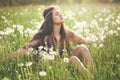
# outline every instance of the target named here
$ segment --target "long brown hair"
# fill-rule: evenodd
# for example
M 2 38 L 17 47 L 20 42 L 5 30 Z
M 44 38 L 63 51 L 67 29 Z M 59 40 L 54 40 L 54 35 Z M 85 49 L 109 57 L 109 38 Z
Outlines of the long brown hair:
M 44 10 L 43 14 L 44 18 L 44 21 L 39 30 L 34 36 L 32 40 L 34 40 L 40 38 L 41 39 L 41 43 L 43 47 L 45 44 L 44 45 L 45 41 L 45 37 L 48 36 L 52 36 L 53 28 L 52 15 L 52 10 L 56 8 L 55 6 L 51 6 L 53 7 L 48 7 L 48 8 Z M 64 42 L 65 43 L 67 51 L 68 51 L 69 54 L 70 52 L 70 47 L 69 42 L 66 37 L 64 26 L 63 23 L 61 26 L 60 33 L 62 41 L 62 43 L 63 41 L 62 46 L 60 50 L 59 49 L 60 55 L 62 55 L 64 46 Z M 56 48 L 55 45 L 56 44 L 53 44 L 54 48 Z

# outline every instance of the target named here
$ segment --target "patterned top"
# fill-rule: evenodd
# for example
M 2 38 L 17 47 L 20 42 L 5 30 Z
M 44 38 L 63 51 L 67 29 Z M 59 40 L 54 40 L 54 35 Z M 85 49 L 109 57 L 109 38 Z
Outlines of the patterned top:
M 85 43 L 85 39 L 81 36 L 78 35 L 69 29 L 67 28 L 65 28 L 66 37 L 67 41 L 62 40 L 61 38 L 59 45 L 59 49 L 58 47 L 60 55 L 62 55 L 63 51 L 64 48 L 65 50 L 64 42 L 66 42 L 67 45 L 66 46 L 67 51 L 71 51 L 71 48 L 67 47 L 69 46 L 69 42 L 74 42 L 79 44 L 84 43 Z M 56 52 L 57 42 L 57 41 L 54 36 L 55 35 L 49 35 L 51 36 L 46 36 L 44 40 L 44 42 L 41 38 L 37 38 L 33 40 L 32 40 L 24 47 L 22 48 L 30 48 L 31 47 L 37 50 L 38 50 L 38 47 L 41 46 L 46 46 L 45 42 L 47 42 L 47 47 L 49 48 L 53 47 Z M 72 52 L 67 52 L 70 53 Z

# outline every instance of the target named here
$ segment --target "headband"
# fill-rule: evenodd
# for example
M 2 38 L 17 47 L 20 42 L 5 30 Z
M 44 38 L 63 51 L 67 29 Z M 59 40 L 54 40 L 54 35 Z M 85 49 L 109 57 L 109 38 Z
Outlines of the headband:
M 54 9 L 50 10 L 45 16 L 45 19 L 51 12 L 52 14 L 52 12 Z

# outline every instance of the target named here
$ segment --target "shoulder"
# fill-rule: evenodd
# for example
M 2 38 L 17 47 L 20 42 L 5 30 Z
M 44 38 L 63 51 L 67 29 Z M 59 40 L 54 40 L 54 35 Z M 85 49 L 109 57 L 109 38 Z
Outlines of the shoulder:
M 76 33 L 74 32 L 70 29 L 69 28 L 65 28 L 66 37 L 67 36 L 72 36 Z

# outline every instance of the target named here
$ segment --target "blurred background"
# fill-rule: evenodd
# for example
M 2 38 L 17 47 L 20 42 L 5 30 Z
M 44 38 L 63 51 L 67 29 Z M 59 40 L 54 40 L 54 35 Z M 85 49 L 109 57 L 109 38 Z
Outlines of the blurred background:
M 27 5 L 34 4 L 32 5 L 40 4 L 44 5 L 45 4 L 66 4 L 79 3 L 120 3 L 120 0 L 0 0 L 0 6 L 14 6 L 23 5 Z

